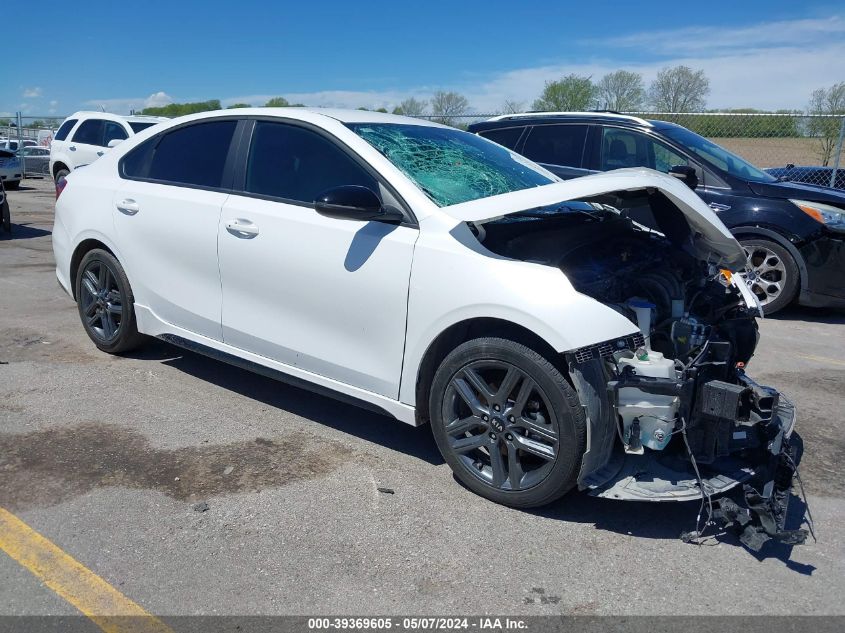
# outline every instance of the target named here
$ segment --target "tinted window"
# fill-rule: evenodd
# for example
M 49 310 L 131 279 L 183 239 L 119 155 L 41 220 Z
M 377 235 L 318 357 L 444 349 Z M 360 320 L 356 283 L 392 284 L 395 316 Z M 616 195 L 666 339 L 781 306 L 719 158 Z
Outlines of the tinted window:
M 284 124 L 259 121 L 256 125 L 250 148 L 246 176 L 245 191 L 308 203 L 312 203 L 318 195 L 327 189 L 343 185 L 362 185 L 378 193 L 377 183 L 362 167 L 336 145 L 321 135 L 306 129 Z
M 607 170 L 629 167 L 647 167 L 667 173 L 671 167 L 678 165 L 689 165 L 689 161 L 684 157 L 666 145 L 649 136 L 632 131 L 616 128 L 603 128 L 600 154 L 600 169 Z
M 182 184 L 210 187 L 221 187 L 224 168 L 236 124 L 235 120 L 191 124 L 150 140 L 157 143 L 149 148 L 145 148 L 145 143 L 128 156 L 124 163 L 124 173 L 129 176 L 131 169 L 138 169 L 138 162 L 143 163 L 144 150 L 153 149 L 147 175 L 150 179 Z M 132 155 L 138 151 L 138 158 Z
M 513 128 L 497 129 L 480 132 L 480 135 L 492 141 L 511 149 L 515 149 L 517 143 L 522 133 L 524 128 L 520 127 Z
M 524 145 L 523 154 L 534 161 L 549 164 L 576 167 L 581 166 L 587 131 L 587 125 L 547 125 L 533 127 Z
M 133 131 L 136 134 L 145 129 L 152 126 L 157 124 L 159 122 L 129 122 L 129 125 Z
M 71 119 L 66 121 L 61 125 L 56 134 L 54 140 L 63 141 L 67 136 L 70 132 L 73 127 L 77 122 L 77 119 Z
M 735 177 L 745 180 L 756 182 L 776 182 L 775 178 L 759 169 L 739 156 L 685 128 L 679 127 L 672 127 L 664 130 L 665 135 L 707 163 L 730 174 Z
M 146 178 L 149 159 L 155 146 L 159 139 L 157 137 L 144 142 L 132 150 L 121 160 L 120 167 L 122 176 L 129 178 Z
M 107 146 L 110 141 L 115 139 L 122 140 L 128 139 L 128 134 L 122 126 L 112 121 L 104 121 L 104 137 L 100 145 Z
M 88 119 L 82 123 L 73 136 L 73 142 L 95 145 L 100 145 L 103 137 L 103 127 L 104 121 L 99 119 Z

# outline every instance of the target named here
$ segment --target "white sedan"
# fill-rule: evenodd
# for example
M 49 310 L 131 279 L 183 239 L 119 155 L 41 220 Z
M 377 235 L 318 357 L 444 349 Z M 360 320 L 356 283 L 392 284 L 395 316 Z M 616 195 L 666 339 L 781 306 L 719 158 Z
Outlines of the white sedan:
M 774 390 L 758 386 L 743 373 L 757 343 L 756 301 L 731 274 L 745 264 L 744 252 L 713 212 L 679 180 L 646 169 L 624 170 L 562 182 L 539 166 L 483 138 L 429 122 L 371 112 L 285 108 L 247 109 L 191 115 L 145 130 L 60 183 L 53 240 L 59 281 L 77 302 L 84 328 L 96 346 L 108 353 L 126 352 L 151 335 L 208 355 L 339 395 L 414 425 L 430 422 L 443 457 L 466 487 L 497 502 L 523 508 L 549 503 L 574 487 L 617 499 L 682 500 L 723 492 L 744 481 L 769 496 L 794 424 L 792 409 Z

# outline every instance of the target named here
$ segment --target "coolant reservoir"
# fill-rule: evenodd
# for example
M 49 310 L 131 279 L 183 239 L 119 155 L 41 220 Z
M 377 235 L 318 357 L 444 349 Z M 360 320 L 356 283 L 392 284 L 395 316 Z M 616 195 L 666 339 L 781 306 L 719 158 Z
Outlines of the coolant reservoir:
M 663 450 L 671 439 L 679 406 L 678 396 L 653 394 L 637 388 L 627 387 L 619 389 L 619 413 L 623 422 L 623 437 L 630 452 L 642 452 L 634 447 L 641 445 L 656 450 Z M 617 361 L 621 369 L 630 365 L 636 375 L 658 378 L 676 378 L 673 360 L 665 358 L 662 353 L 651 350 L 638 350 L 638 356 L 631 358 L 621 358 Z M 639 428 L 639 442 L 630 436 Z

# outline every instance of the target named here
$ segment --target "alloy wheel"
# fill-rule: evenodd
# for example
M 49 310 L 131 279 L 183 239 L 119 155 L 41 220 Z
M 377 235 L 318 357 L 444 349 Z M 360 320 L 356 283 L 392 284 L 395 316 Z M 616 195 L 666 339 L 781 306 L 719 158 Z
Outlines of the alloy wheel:
M 88 263 L 82 274 L 81 295 L 82 313 L 86 323 L 95 336 L 104 343 L 112 341 L 118 336 L 123 316 L 123 297 L 114 274 L 107 264 L 102 261 L 95 259 Z
M 552 469 L 558 453 L 559 437 L 558 421 L 546 395 L 538 385 L 527 373 L 507 362 L 486 360 L 469 363 L 454 375 L 448 385 L 443 405 L 443 418 L 449 447 L 464 468 L 488 485 L 504 490 L 515 491 L 527 489 L 543 481 Z
M 786 280 L 786 267 L 780 256 L 764 246 L 756 245 L 745 247 L 748 265 L 748 269 L 743 275 L 746 285 L 757 297 L 762 306 L 773 302 L 782 294 Z

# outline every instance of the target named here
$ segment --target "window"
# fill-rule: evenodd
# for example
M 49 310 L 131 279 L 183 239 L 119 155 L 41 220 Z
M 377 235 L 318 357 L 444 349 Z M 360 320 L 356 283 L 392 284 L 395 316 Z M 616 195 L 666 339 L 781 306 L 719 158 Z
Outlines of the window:
M 223 186 L 223 173 L 231 142 L 237 122 L 233 120 L 226 120 L 191 124 L 177 129 L 145 142 L 125 157 L 123 167 L 124 175 L 131 177 L 143 177 L 147 155 L 150 154 L 146 178 L 172 183 L 216 188 Z
M 524 129 L 523 127 L 515 127 L 511 128 L 497 129 L 480 132 L 480 135 L 490 140 L 513 150 L 515 148 Z
M 104 121 L 104 135 L 101 143 L 100 144 L 104 146 L 108 146 L 109 142 L 116 139 L 121 140 L 128 138 L 128 134 L 122 126 L 117 123 L 110 121 Z
M 136 134 L 145 129 L 152 126 L 157 124 L 159 122 L 153 121 L 155 122 L 129 122 L 129 125 L 135 134 Z
M 668 174 L 671 167 L 678 165 L 689 165 L 690 161 L 668 146 L 646 135 L 628 130 L 609 127 L 603 129 L 602 137 L 600 170 L 608 170 L 629 167 L 648 167 Z
M 655 141 L 653 145 L 654 161 L 654 169 L 666 173 L 674 166 L 681 165 L 689 165 L 689 161 L 684 157 L 680 155 L 668 147 Z
M 580 168 L 581 166 L 587 131 L 587 125 L 545 125 L 532 127 L 524 146 L 523 154 L 532 160 L 542 163 Z
M 78 120 L 76 119 L 69 119 L 62 124 L 58 130 L 55 136 L 55 140 L 64 141 Z
M 285 124 L 260 121 L 256 124 L 249 152 L 245 187 L 245 191 L 311 204 L 324 190 L 343 185 L 358 185 L 367 187 L 378 194 L 379 188 L 374 178 L 349 156 L 330 140 L 310 130 Z
M 103 137 L 103 127 L 104 121 L 99 119 L 89 119 L 84 121 L 76 131 L 72 140 L 76 143 L 95 145 L 100 145 Z
M 762 171 L 747 161 L 712 142 L 685 128 L 679 127 L 672 127 L 664 130 L 665 135 L 710 165 L 726 172 L 735 177 L 754 182 L 761 182 L 768 183 L 775 182 L 776 178 Z
M 519 155 L 473 134 L 454 129 L 419 125 L 371 123 L 357 123 L 347 125 L 388 159 L 437 205 L 442 207 L 495 195 L 548 184 L 555 180 Z

